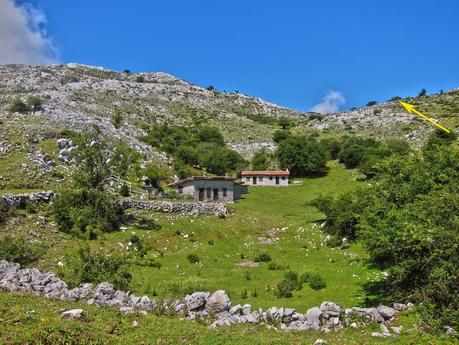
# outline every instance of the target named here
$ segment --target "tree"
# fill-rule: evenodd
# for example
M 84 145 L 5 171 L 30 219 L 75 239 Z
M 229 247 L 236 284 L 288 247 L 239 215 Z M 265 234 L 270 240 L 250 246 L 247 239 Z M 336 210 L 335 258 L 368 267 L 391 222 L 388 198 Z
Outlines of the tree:
M 292 124 L 290 120 L 286 117 L 281 117 L 280 119 L 279 117 L 278 123 L 281 128 L 285 130 L 286 129 L 288 129 L 291 125 Z
M 136 77 L 136 82 L 142 83 L 145 82 L 145 77 L 141 75 L 140 75 Z
M 13 101 L 8 110 L 11 112 L 27 113 L 25 112 L 29 111 L 29 110 L 28 106 L 20 99 L 18 98 L 14 100 Z
M 242 156 L 235 151 L 224 147 L 216 146 L 212 144 L 208 143 L 201 143 L 197 148 L 199 158 L 199 162 L 200 166 L 206 169 L 210 173 L 218 175 L 223 175 L 226 173 L 237 171 L 247 164 L 246 163 Z
M 199 141 L 209 143 L 213 143 L 220 146 L 224 146 L 225 144 L 223 136 L 219 131 L 218 129 L 212 127 L 206 126 L 204 126 L 199 128 L 197 133 L 197 137 Z
M 184 163 L 190 165 L 196 165 L 199 163 L 199 159 L 197 151 L 194 147 L 187 145 L 181 145 L 179 146 L 178 146 L 175 152 L 175 157 L 182 161 Z
M 375 105 L 379 102 L 375 101 L 370 101 L 365 105 L 368 107 L 370 107 Z
M 427 93 L 426 89 L 422 88 L 419 92 L 418 96 L 419 96 L 421 97 L 426 95 Z
M 284 140 L 291 136 L 291 135 L 290 131 L 286 130 L 276 130 L 273 134 L 273 141 L 278 144 L 279 143 Z
M 160 186 L 160 182 L 165 180 L 170 177 L 170 169 L 164 164 L 157 162 L 149 162 L 142 171 L 143 176 L 147 177 L 149 180 L 151 185 L 155 188 L 159 188 Z
M 73 156 L 76 168 L 73 175 L 76 187 L 86 189 L 97 189 L 102 190 L 108 182 L 110 177 L 114 175 L 114 166 L 111 161 L 112 155 L 111 145 L 102 137 L 97 129 L 80 134 L 75 139 L 75 143 L 77 147 Z
M 337 159 L 338 153 L 340 152 L 342 145 L 342 143 L 338 140 L 334 138 L 324 138 L 320 140 L 320 145 L 322 145 L 328 154 L 328 159 L 332 159 L 333 160 Z
M 261 149 L 255 153 L 252 159 L 251 165 L 253 170 L 267 170 L 269 166 L 269 158 L 266 149 Z
M 215 87 L 211 85 L 209 85 L 206 89 L 209 91 L 214 91 L 215 89 Z
M 289 169 L 293 176 L 300 176 L 313 173 L 325 168 L 326 160 L 327 157 L 326 152 L 323 147 L 319 144 L 314 136 L 305 137 L 303 136 L 290 136 L 290 137 L 280 142 L 276 151 L 276 157 L 278 158 L 281 168 L 285 169 Z
M 41 99 L 37 96 L 29 96 L 27 99 L 26 103 L 28 108 L 32 113 L 32 114 L 36 112 L 37 111 L 42 110 L 42 103 Z

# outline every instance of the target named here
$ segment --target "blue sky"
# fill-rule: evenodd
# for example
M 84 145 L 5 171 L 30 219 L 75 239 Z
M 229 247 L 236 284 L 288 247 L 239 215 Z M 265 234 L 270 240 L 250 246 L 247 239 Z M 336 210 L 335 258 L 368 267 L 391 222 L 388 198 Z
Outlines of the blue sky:
M 31 6 L 39 9 L 46 19 L 40 26 L 57 50 L 60 63 L 75 62 L 119 70 L 144 71 L 164 71 L 202 86 L 212 85 L 221 90 L 235 90 L 286 106 L 302 110 L 310 110 L 331 90 L 336 92 L 328 95 L 342 97 L 340 108 L 345 109 L 364 105 L 369 100 L 383 101 L 393 96 L 415 95 L 422 88 L 426 88 L 429 93 L 459 87 L 459 0 L 391 0 L 355 1 L 259 0 L 204 1 L 90 0 L 67 1 L 59 0 L 16 1 L 16 5 Z

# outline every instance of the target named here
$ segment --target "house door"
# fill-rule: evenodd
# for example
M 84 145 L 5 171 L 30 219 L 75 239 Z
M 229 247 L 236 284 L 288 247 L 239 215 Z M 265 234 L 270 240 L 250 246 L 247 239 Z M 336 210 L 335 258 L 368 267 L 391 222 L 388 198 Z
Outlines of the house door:
M 255 185 L 257 184 L 257 178 L 255 175 L 252 179 L 252 184 Z
M 199 188 L 199 201 L 204 201 L 204 197 L 205 189 L 203 188 Z
M 213 189 L 213 199 L 214 201 L 218 200 L 218 189 Z
M 280 184 L 279 183 L 279 176 L 276 176 L 276 185 Z

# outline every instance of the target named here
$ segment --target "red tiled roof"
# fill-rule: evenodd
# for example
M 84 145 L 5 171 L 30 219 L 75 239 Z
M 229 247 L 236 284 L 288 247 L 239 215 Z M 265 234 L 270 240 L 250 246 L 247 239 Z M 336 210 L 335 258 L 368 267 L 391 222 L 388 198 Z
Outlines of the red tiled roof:
M 193 176 L 180 180 L 178 180 L 174 182 L 169 184 L 168 186 L 176 186 L 189 181 L 198 180 L 226 180 L 235 181 L 236 179 L 235 177 L 227 176 Z
M 282 171 L 284 170 L 269 170 L 265 171 L 243 171 L 242 170 L 241 175 L 262 175 L 281 176 L 287 176 L 289 175 L 289 171 L 288 170 Z

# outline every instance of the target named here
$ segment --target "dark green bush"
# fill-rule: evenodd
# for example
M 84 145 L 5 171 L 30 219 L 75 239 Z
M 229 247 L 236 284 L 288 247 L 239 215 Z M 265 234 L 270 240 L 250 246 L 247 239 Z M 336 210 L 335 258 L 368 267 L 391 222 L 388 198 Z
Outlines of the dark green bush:
M 254 155 L 251 162 L 252 170 L 267 170 L 269 166 L 269 159 L 267 151 L 264 149 L 260 149 L 262 150 L 256 151 Z
M 255 263 L 256 262 L 268 262 L 272 260 L 271 256 L 266 252 L 263 252 L 259 254 L 254 258 Z
M 287 130 L 279 129 L 280 130 L 276 130 L 273 134 L 273 141 L 278 144 L 279 143 L 284 140 L 291 136 L 291 132 Z
M 62 190 L 53 202 L 53 214 L 59 230 L 64 232 L 71 233 L 78 237 L 90 239 L 95 238 L 99 232 L 109 232 L 118 230 L 123 216 L 123 210 L 115 205 L 113 201 L 108 195 L 101 191 L 95 190 Z
M 292 291 L 296 289 L 296 283 L 288 279 L 282 279 L 277 285 L 275 292 L 275 296 L 278 298 L 289 298 L 293 296 Z
M 323 289 L 326 287 L 326 283 L 319 273 L 317 273 L 311 275 L 308 280 L 309 285 L 312 289 L 317 290 Z
M 325 168 L 327 158 L 327 154 L 323 146 L 318 143 L 316 137 L 312 136 L 307 137 L 303 136 L 291 136 L 286 139 L 281 141 L 278 145 L 276 152 L 276 155 L 282 169 L 288 169 L 293 176 L 302 176 L 318 172 Z
M 190 263 L 195 264 L 200 262 L 200 259 L 198 255 L 191 253 L 187 255 L 187 259 Z
M 0 259 L 18 263 L 22 265 L 26 265 L 32 262 L 36 261 L 41 257 L 43 253 L 43 249 L 35 244 L 28 242 L 22 237 L 14 237 L 10 235 L 0 237 Z
M 94 253 L 90 251 L 89 245 L 79 248 L 77 257 L 72 259 L 69 263 L 71 270 L 60 272 L 61 277 L 71 286 L 77 286 L 82 283 L 92 283 L 97 284 L 103 282 L 108 282 L 114 285 L 115 289 L 128 291 L 132 277 L 129 272 L 130 258 L 129 254 L 123 254 L 116 252 L 105 253 L 98 251 Z
M 16 112 L 25 113 L 29 111 L 29 107 L 23 101 L 19 99 L 14 99 L 8 110 L 11 112 Z
M 369 107 L 376 105 L 378 102 L 376 101 L 370 101 L 368 102 L 367 102 L 366 106 Z
M 273 261 L 269 263 L 268 269 L 271 270 L 280 270 L 284 269 L 284 266 L 281 265 Z
M 26 104 L 28 109 L 33 113 L 36 111 L 42 110 L 42 103 L 41 99 L 37 96 L 29 96 L 27 99 Z
M 126 184 L 122 184 L 119 190 L 119 194 L 124 197 L 129 197 L 130 195 L 130 190 L 128 185 Z
M 137 76 L 135 80 L 137 80 L 135 81 L 141 83 L 145 82 L 145 77 L 140 75 L 138 76 Z

